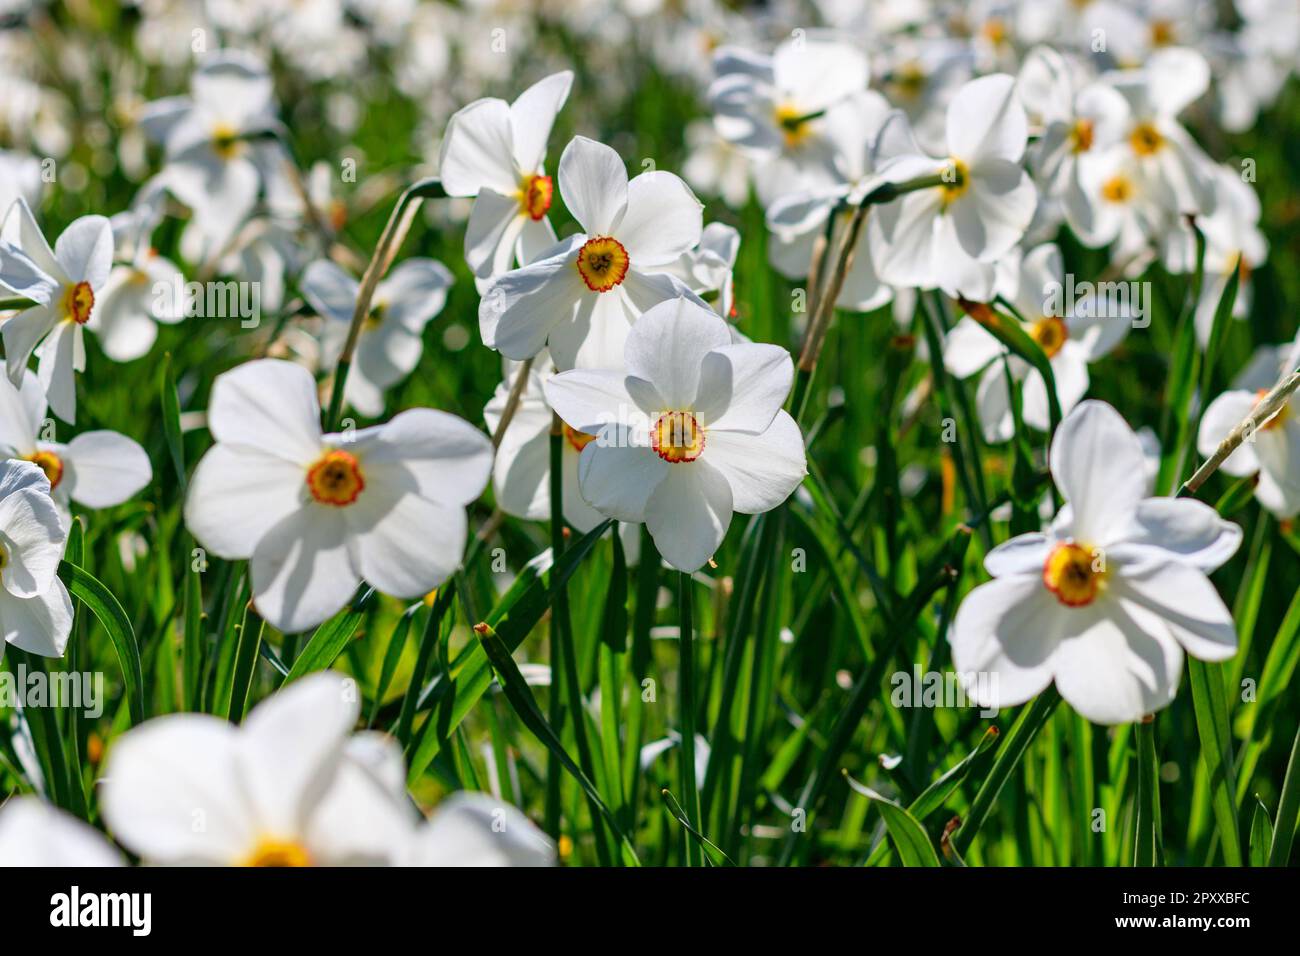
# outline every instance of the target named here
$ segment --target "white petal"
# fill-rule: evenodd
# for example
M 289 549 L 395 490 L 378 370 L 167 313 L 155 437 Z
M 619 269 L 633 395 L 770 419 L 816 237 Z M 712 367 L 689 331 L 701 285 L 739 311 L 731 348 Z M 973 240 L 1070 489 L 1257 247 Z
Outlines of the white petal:
M 5 348 L 7 376 L 15 385 L 22 384 L 30 358 L 38 343 L 54 328 L 58 319 L 54 307 L 36 306 L 19 313 L 0 324 L 0 338 Z
M 411 332 L 420 333 L 430 319 L 440 312 L 445 302 L 447 291 L 455 281 L 446 266 L 436 260 L 425 258 L 412 258 L 404 261 L 391 271 L 387 277 L 377 285 L 374 301 L 386 304 L 385 322 L 394 322 Z
M 62 657 L 69 639 L 73 618 L 73 610 L 70 597 L 62 581 L 56 577 L 45 592 L 29 598 L 15 597 L 8 593 L 0 594 L 0 626 L 4 641 L 28 652 L 48 657 Z
M 613 233 L 628 203 L 629 185 L 623 161 L 611 147 L 578 135 L 569 143 L 561 156 L 558 175 L 560 191 L 566 205 L 585 233 L 591 236 L 607 236 Z
M 1037 192 L 1032 179 L 1019 165 L 1000 159 L 988 159 L 969 173 L 972 182 L 967 192 L 949 206 L 949 214 L 956 229 L 956 236 L 966 254 L 983 262 L 991 262 L 1011 250 L 1024 235 L 1033 217 L 1037 202 Z
M 360 692 L 355 682 L 329 671 L 312 674 L 290 684 L 252 709 L 244 723 L 238 744 L 239 773 L 260 827 L 268 837 L 293 838 L 303 834 L 313 811 L 333 781 L 349 733 L 358 719 Z
M 648 447 L 629 444 L 611 444 L 602 446 L 599 438 L 586 446 L 581 455 L 579 466 L 580 489 L 584 499 L 601 513 L 622 521 L 645 522 L 648 500 L 672 468 Z
M 669 465 L 667 474 L 654 490 L 645 508 L 645 522 L 661 556 L 676 570 L 694 572 L 708 562 L 722 542 L 732 518 L 733 502 L 730 485 L 722 473 L 700 458 L 693 462 Z
M 627 340 L 626 353 L 626 369 L 628 374 L 652 383 L 668 405 L 667 410 L 684 410 L 692 407 L 700 390 L 701 366 L 707 353 L 730 344 L 731 338 L 726 322 L 714 312 L 683 297 L 656 306 L 648 310 L 637 320 Z
M 35 378 L 25 378 L 21 388 L 15 388 L 6 376 L 0 376 L 0 448 L 9 453 L 11 457 L 28 457 L 36 451 L 36 437 L 41 427 L 45 414 L 45 404 L 43 392 Z
M 1073 535 L 1080 541 L 1096 545 L 1110 544 L 1112 534 L 1124 527 L 1145 494 L 1144 458 L 1140 441 L 1112 406 L 1096 401 L 1081 402 L 1063 421 L 1053 439 L 1050 452 L 1050 470 L 1055 481 L 1074 511 Z
M 237 762 L 237 730 L 224 720 L 201 714 L 180 714 L 152 719 L 119 738 L 110 750 L 101 791 L 101 809 L 112 834 L 130 850 L 153 863 L 234 864 L 254 848 L 258 834 Z
M 69 443 L 64 480 L 70 482 L 68 491 L 73 500 L 89 508 L 104 508 L 122 503 L 146 486 L 152 478 L 151 464 L 143 448 L 132 439 L 113 431 L 98 430 L 80 434 Z
M 484 292 L 479 305 L 479 325 L 484 344 L 501 352 L 504 356 L 522 361 L 535 355 L 544 347 L 553 327 L 569 318 L 586 291 L 575 265 L 576 248 L 582 237 L 573 237 L 556 246 L 552 254 L 529 265 L 496 277 Z
M 324 317 L 350 323 L 355 311 L 359 288 L 358 282 L 331 260 L 321 259 L 309 263 L 305 269 L 299 284 L 300 291 L 316 313 Z
M 627 249 L 631 262 L 639 269 L 667 263 L 694 247 L 699 242 L 703 228 L 702 205 L 686 183 L 674 174 L 660 171 L 648 171 L 632 179 L 627 188 L 626 211 L 617 228 L 618 237 Z
M 800 484 L 807 473 L 803 439 L 798 426 L 785 411 L 779 410 L 766 429 L 756 434 L 710 428 L 707 432 L 705 447 L 698 461 L 706 462 L 723 474 L 732 490 L 732 510 L 744 514 L 757 514 L 771 510 L 786 500 Z
M 31 796 L 20 796 L 9 799 L 0 812 L 0 867 L 114 867 L 124 865 L 121 856 L 101 833 L 70 814 Z
M 500 194 L 488 187 L 480 190 L 473 204 L 465 233 L 464 254 L 467 262 L 476 277 L 485 278 L 504 273 L 513 264 L 510 258 L 514 254 L 513 244 L 527 217 L 522 215 L 518 199 Z
M 481 794 L 458 793 L 443 802 L 420 832 L 413 850 L 412 865 L 424 866 L 488 867 L 493 866 L 549 866 L 554 864 L 556 855 L 553 844 L 527 817 L 513 807 Z
M 416 408 L 402 412 L 386 424 L 357 434 L 354 451 L 361 461 L 363 472 L 378 485 L 386 481 L 394 488 L 413 490 L 423 497 L 451 506 L 462 506 L 476 499 L 485 488 L 491 472 L 493 450 L 489 438 L 481 431 L 455 415 L 427 408 Z
M 1003 353 L 1004 349 L 996 338 L 974 319 L 964 315 L 953 327 L 944 341 L 943 355 L 945 367 L 949 373 L 959 378 L 965 378 L 979 371 Z
M 1210 661 L 1223 661 L 1235 656 L 1238 642 L 1236 630 L 1231 613 L 1202 569 L 1182 562 L 1166 560 L 1141 564 L 1134 568 L 1124 568 L 1111 587 L 1122 600 L 1141 606 L 1163 620 L 1176 640 L 1195 658 Z
M 318 625 L 342 609 L 352 597 L 361 577 L 349 554 L 345 519 L 338 508 L 313 503 L 290 514 L 265 531 L 253 551 L 250 561 L 254 600 L 257 610 L 268 623 L 286 633 L 303 632 Z
M 968 694 L 984 707 L 1004 707 L 1022 704 L 1046 689 L 1052 679 L 1053 658 L 1062 642 L 1064 609 L 1045 587 L 1039 575 L 1020 574 L 999 578 L 974 588 L 963 601 L 954 620 L 951 641 L 954 667 Z
M 991 576 L 998 577 L 1025 574 L 1040 574 L 1051 549 L 1046 536 L 1041 533 L 1029 533 L 1019 535 L 997 546 L 987 553 L 984 559 L 984 567 Z
M 1213 507 L 1190 498 L 1148 498 L 1139 503 L 1134 518 L 1134 528 L 1122 538 L 1127 543 L 1151 546 L 1176 556 L 1207 573 L 1215 570 L 1228 561 L 1239 548 L 1242 538 L 1242 528 L 1221 518 Z
M 563 420 L 576 430 L 595 435 L 606 425 L 611 423 L 632 426 L 643 422 L 644 417 L 634 414 L 639 410 L 627 387 L 625 374 L 620 371 L 588 369 L 576 369 L 559 373 L 546 380 L 543 386 L 547 402 Z
M 451 196 L 474 196 L 485 186 L 502 195 L 510 195 L 519 185 L 513 159 L 513 149 L 509 106 L 501 99 L 487 98 L 472 102 L 454 114 L 448 124 L 442 143 L 439 167 L 439 175 L 444 188 Z
M 1204 457 L 1213 455 L 1221 441 L 1252 412 L 1258 399 L 1254 393 L 1243 390 L 1232 390 L 1223 393 L 1213 400 L 1206 409 L 1198 429 L 1197 450 Z M 1262 436 L 1256 431 L 1255 442 L 1243 442 L 1220 466 L 1227 475 L 1240 477 L 1259 471 L 1259 460 L 1255 452 L 1255 447 Z
M 785 349 L 774 345 L 745 343 L 716 347 L 706 354 L 700 369 L 700 381 L 694 407 L 703 424 L 710 430 L 741 431 L 755 433 L 765 431 L 778 414 L 790 391 L 794 374 L 792 358 Z
M 257 359 L 243 364 L 217 377 L 213 385 L 208 414 L 209 430 L 217 441 L 248 446 L 295 463 L 311 464 L 320 453 L 320 410 L 315 383 L 310 373 L 300 365 L 277 359 Z
M 527 174 L 539 172 L 545 156 L 547 144 L 555 118 L 567 99 L 573 80 L 573 71 L 565 70 L 546 77 L 524 91 L 509 108 L 510 120 L 513 133 L 513 154 L 518 169 Z
M 219 443 L 211 448 L 200 460 L 190 481 L 184 512 L 186 525 L 201 545 L 220 557 L 228 559 L 244 559 L 251 557 L 258 542 L 267 530 L 299 508 L 306 495 L 306 469 L 302 466 L 251 447 Z
M 94 290 L 101 288 L 107 281 L 111 268 L 114 245 L 110 221 L 104 216 L 93 215 L 78 218 L 61 234 L 55 245 L 55 256 L 64 271 L 73 282 L 87 281 Z
M 1167 706 L 1175 697 L 1184 655 L 1179 645 L 1157 619 L 1124 602 L 1107 600 L 1072 610 L 1074 624 L 1071 635 L 1061 642 L 1054 659 L 1055 680 L 1062 697 L 1082 716 L 1096 724 L 1111 725 L 1138 721 L 1145 715 Z
M 949 153 L 970 165 L 986 159 L 999 159 L 1018 164 L 1023 155 L 1028 135 L 1028 124 L 1024 109 L 1016 95 L 1014 78 L 1005 74 L 994 74 L 969 81 L 958 90 L 947 110 L 946 133 Z
M 0 575 L 5 590 L 16 597 L 27 598 L 46 592 L 56 576 L 66 537 L 53 501 L 47 491 L 43 493 L 38 485 L 15 491 L 0 499 L 0 545 L 4 551 L 5 563 Z
M 403 598 L 421 597 L 443 583 L 459 566 L 464 554 L 467 531 L 467 519 L 463 507 L 440 504 L 413 493 L 404 493 L 394 501 L 386 501 L 378 495 L 363 494 L 346 512 L 355 534 L 353 549 L 356 565 L 366 581 L 384 593 Z
M 39 358 L 37 372 L 51 410 L 57 416 L 70 424 L 75 423 L 76 397 L 76 386 L 75 373 L 84 367 L 84 347 L 82 326 L 69 322 L 59 322 L 44 340 L 37 352 Z

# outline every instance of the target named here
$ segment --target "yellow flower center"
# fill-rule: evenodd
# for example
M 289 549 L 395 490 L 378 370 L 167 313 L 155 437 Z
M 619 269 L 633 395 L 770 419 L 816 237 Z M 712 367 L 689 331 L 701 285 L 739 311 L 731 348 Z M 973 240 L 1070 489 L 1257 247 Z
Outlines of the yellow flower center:
M 1072 151 L 1077 154 L 1088 151 L 1092 148 L 1094 137 L 1094 124 L 1090 119 L 1080 118 L 1072 126 L 1070 132 L 1070 138 L 1072 145 Z
M 653 449 L 660 458 L 671 463 L 691 462 L 698 458 L 705 446 L 705 431 L 691 412 L 681 411 L 673 411 L 661 415 L 654 426 L 651 437 Z
M 1152 156 L 1164 146 L 1164 136 L 1149 122 L 1141 122 L 1135 126 L 1130 135 L 1130 143 L 1134 151 L 1141 156 Z
M 969 189 L 970 181 L 969 167 L 962 161 L 952 157 L 939 173 L 944 180 L 939 186 L 945 207 L 961 197 Z
M 306 482 L 313 499 L 320 503 L 339 507 L 353 504 L 365 487 L 364 476 L 359 463 L 350 453 L 339 450 L 333 450 L 326 453 L 308 469 Z
M 1132 181 L 1123 175 L 1116 175 L 1105 182 L 1101 188 L 1102 197 L 1107 201 L 1113 203 L 1126 203 L 1133 197 L 1134 189 Z
M 595 292 L 606 292 L 623 282 L 630 266 L 629 256 L 624 246 L 611 236 L 590 238 L 579 250 L 577 258 L 577 269 L 587 287 Z
M 1027 331 L 1030 336 L 1040 347 L 1049 358 L 1055 356 L 1060 350 L 1068 338 L 1068 328 L 1062 319 L 1056 317 L 1044 316 L 1029 324 Z
M 987 41 L 994 45 L 1000 45 L 1007 41 L 1008 37 L 1008 31 L 1006 25 L 1002 19 L 996 17 L 992 17 L 985 22 L 982 27 L 982 34 Z
M 84 280 L 67 287 L 63 295 L 62 304 L 65 319 L 79 324 L 84 324 L 89 320 L 95 299 L 93 291 L 89 283 Z
M 222 123 L 215 126 L 212 132 L 212 144 L 215 152 L 222 160 L 231 160 L 242 153 L 243 143 L 235 129 L 227 124 Z
M 597 436 L 574 429 L 566 423 L 563 425 L 563 432 L 566 439 L 571 446 L 579 452 L 582 452 L 588 444 L 595 440 Z
M 1290 409 L 1289 402 L 1281 406 L 1276 413 L 1265 422 L 1259 426 L 1261 430 L 1272 430 L 1280 428 L 1290 416 Z M 1256 407 L 1268 394 L 1270 389 L 1258 389 L 1256 395 Z
M 792 104 L 782 104 L 775 109 L 774 117 L 777 124 L 781 129 L 787 147 L 795 147 L 806 141 L 812 135 L 811 118 Z
M 1073 542 L 1067 542 L 1056 546 L 1043 564 L 1042 577 L 1044 584 L 1056 597 L 1061 604 L 1070 607 L 1080 607 L 1088 605 L 1094 600 L 1104 585 L 1108 573 L 1100 553 L 1095 550 Z
M 909 100 L 917 98 L 925 89 L 927 82 L 927 77 L 923 68 L 913 60 L 902 65 L 896 70 L 891 78 L 891 84 L 896 90 L 899 96 Z
M 53 452 L 42 450 L 34 453 L 26 459 L 41 468 L 48 480 L 52 490 L 58 486 L 63 476 L 64 466 L 59 456 Z
M 1157 19 L 1150 24 L 1150 36 L 1152 46 L 1158 47 L 1172 45 L 1176 39 L 1174 27 L 1171 21 L 1164 19 Z
M 298 842 L 273 838 L 262 838 L 241 865 L 249 867 L 305 867 L 312 866 L 313 862 L 309 851 Z
M 553 197 L 553 182 L 551 177 L 540 175 L 529 175 L 522 180 L 518 195 L 521 209 L 527 215 L 534 221 L 539 221 L 544 217 L 551 206 Z
M 373 303 L 369 313 L 363 323 L 363 331 L 373 331 L 382 325 L 388 308 L 388 303 L 383 300 Z

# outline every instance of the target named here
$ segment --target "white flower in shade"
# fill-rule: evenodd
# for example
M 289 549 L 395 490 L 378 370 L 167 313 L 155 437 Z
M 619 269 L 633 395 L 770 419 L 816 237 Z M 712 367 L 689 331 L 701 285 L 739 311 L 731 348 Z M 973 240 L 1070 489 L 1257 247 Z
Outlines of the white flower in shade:
M 1131 302 L 1089 294 L 1073 302 L 1064 301 L 1067 293 L 1061 253 L 1057 245 L 1042 244 L 1019 259 L 1007 298 L 1024 319 L 1023 328 L 1049 358 L 1061 412 L 1066 415 L 1082 399 L 1089 386 L 1088 365 L 1112 351 L 1127 334 L 1133 322 Z M 985 438 L 990 442 L 1010 441 L 1015 429 L 1007 372 L 1022 384 L 1022 411 L 1024 423 L 1043 432 L 1050 427 L 1049 402 L 1045 383 L 1040 373 L 1021 358 L 1008 354 L 997 338 L 972 317 L 966 315 L 953 328 L 944 343 L 944 363 L 949 372 L 963 379 L 984 369 L 977 392 L 977 408 Z
M 1128 126 L 1123 133 L 1122 145 L 1149 180 L 1158 185 L 1170 211 L 1176 213 L 1206 213 L 1212 211 L 1214 203 L 1211 162 L 1179 122 L 1178 115 L 1207 91 L 1210 79 L 1209 65 L 1198 51 L 1182 48 L 1156 50 L 1141 69 L 1110 73 L 1102 78 L 1124 96 L 1129 106 Z
M 175 324 L 184 318 L 184 279 L 176 265 L 151 248 L 150 238 L 163 213 L 162 204 L 165 197 L 162 189 L 146 187 L 131 210 L 113 217 L 111 221 L 118 256 L 130 261 L 113 267 L 87 325 L 108 357 L 117 362 L 131 361 L 147 354 L 156 340 L 158 323 Z
M 1260 504 L 1280 519 L 1290 519 L 1300 513 L 1300 420 L 1296 417 L 1293 398 L 1244 441 L 1221 465 L 1221 470 L 1228 475 L 1240 477 L 1258 473 L 1259 480 L 1254 492 Z M 1253 411 L 1254 407 L 1282 376 L 1300 368 L 1300 340 L 1300 336 L 1292 345 L 1261 348 L 1233 383 L 1233 388 L 1217 396 L 1205 410 L 1198 432 L 1198 450 L 1204 457 L 1213 454 L 1220 442 Z
M 405 862 L 412 866 L 501 867 L 537 867 L 554 865 L 556 855 L 555 847 L 548 837 L 519 810 L 484 794 L 458 793 L 442 802 L 416 833 Z
M 984 566 L 995 579 L 970 591 L 957 611 L 952 634 L 953 665 L 973 699 L 984 707 L 1010 707 L 1029 700 L 1054 682 L 1062 697 L 1085 718 L 1102 725 L 1132 722 L 1169 704 L 1176 693 L 1185 652 L 1201 660 L 1224 661 L 1236 653 L 1237 639 L 1232 618 L 1207 576 L 1231 557 L 1242 540 L 1240 528 L 1219 518 L 1213 508 L 1192 499 L 1147 498 L 1142 444 L 1114 409 L 1100 402 L 1083 402 L 1061 423 L 1050 448 L 1050 469 L 1067 502 L 1046 532 L 1020 535 L 989 551 Z
M 582 496 L 601 513 L 627 522 L 646 524 L 661 555 L 675 568 L 692 572 L 705 564 L 721 544 L 734 513 L 756 514 L 774 509 L 792 493 L 807 473 L 800 428 L 781 407 L 792 384 L 793 366 L 788 353 L 779 346 L 734 342 L 727 323 L 706 307 L 685 298 L 661 304 L 645 313 L 627 337 L 623 370 L 575 370 L 555 375 L 543 385 L 547 400 L 565 422 L 577 431 L 598 437 L 585 445 L 578 468 Z
M 893 105 L 904 111 L 921 146 L 928 152 L 942 150 L 945 136 L 945 110 L 958 89 L 972 77 L 973 58 L 967 46 L 959 39 L 940 36 L 922 37 L 900 35 L 894 37 L 872 64 L 880 66 L 879 87 Z
M 43 186 L 42 163 L 36 157 L 23 153 L 0 149 L 0 213 L 7 211 L 17 199 L 22 198 L 30 205 L 38 205 Z
M 52 251 L 25 201 L 20 200 L 11 207 L 0 230 L 0 286 L 37 303 L 0 324 L 0 337 L 5 347 L 7 377 L 16 385 L 21 384 L 31 355 L 39 348 L 38 376 L 53 411 L 68 423 L 75 420 L 76 398 L 75 373 L 85 369 L 84 327 L 96 310 L 96 299 L 109 278 L 113 253 L 113 238 L 109 220 L 101 216 L 88 216 L 75 220 L 60 236 Z
M 343 608 L 363 578 L 379 590 L 405 599 L 424 595 L 452 574 L 462 558 L 468 526 L 464 506 L 480 495 L 491 473 L 492 447 L 486 436 L 461 419 L 432 409 L 407 409 L 385 424 L 346 433 L 322 434 L 315 381 L 304 368 L 279 359 L 251 361 L 215 379 L 207 421 L 216 443 L 200 460 L 190 484 L 185 509 L 186 523 L 200 543 L 222 559 L 249 559 L 254 602 L 263 618 L 282 631 L 297 632 L 315 626 Z
M 656 270 L 676 277 L 691 293 L 710 299 L 717 313 L 730 321 L 736 318 L 734 295 L 734 270 L 739 251 L 740 235 L 734 226 L 714 221 L 704 228 L 699 243 L 671 263 Z
M 110 751 L 101 788 L 101 811 L 112 835 L 132 852 L 151 864 L 293 866 L 396 863 L 416 823 L 414 808 L 395 798 L 392 783 L 374 763 L 373 744 L 364 736 L 349 739 L 359 714 L 359 692 L 353 682 L 326 671 L 298 680 L 254 708 L 240 727 L 208 715 L 186 713 L 155 718 L 121 736 Z
M 0 867 L 115 867 L 124 865 L 122 856 L 100 832 L 68 813 L 30 795 L 10 798 L 0 809 Z
M 1170 213 L 1170 198 L 1168 190 L 1136 161 L 1130 150 L 1123 146 L 1116 146 L 1077 168 L 1082 202 L 1071 202 L 1069 216 L 1071 227 L 1084 246 L 1099 247 L 1109 244 L 1112 264 L 1122 268 L 1125 275 L 1136 276 L 1145 270 L 1157 248 L 1169 240 L 1185 246 L 1185 239 Z
M 947 158 L 928 158 L 913 144 L 908 157 L 895 160 L 888 168 L 889 179 L 896 181 L 941 174 L 945 180 L 938 185 L 915 191 L 874 209 L 868 219 L 870 246 L 879 276 L 891 285 L 942 289 L 982 301 L 991 296 L 995 276 L 993 264 L 1019 243 L 1035 212 L 1037 195 L 1033 182 L 1020 165 L 1028 137 L 1027 117 L 1015 92 L 1015 81 L 1006 74 L 994 74 L 964 84 L 948 106 L 946 124 Z
M 1242 320 L 1248 315 L 1252 298 L 1251 273 L 1263 264 L 1268 255 L 1268 241 L 1258 227 L 1262 206 L 1253 187 L 1243 180 L 1239 170 L 1231 166 L 1216 166 L 1213 170 L 1215 197 L 1214 212 L 1196 219 L 1205 239 L 1204 284 L 1195 314 L 1196 330 L 1202 347 L 1209 342 L 1216 309 L 1233 271 L 1240 270 L 1240 280 L 1231 316 Z M 1186 254 L 1194 269 L 1195 247 L 1194 237 L 1188 234 L 1189 250 Z
M 212 53 L 192 76 L 190 96 L 169 97 L 146 105 L 140 123 L 150 137 L 165 145 L 166 167 L 162 175 L 170 190 L 195 212 L 195 225 L 203 236 L 203 258 L 224 247 L 253 209 L 269 170 L 288 160 L 281 147 L 268 139 L 282 130 L 275 113 L 273 82 L 264 62 L 249 54 L 229 50 Z
M 57 575 L 66 540 L 65 527 L 51 498 L 49 483 L 41 469 L 32 463 L 10 459 L 0 464 L 0 630 L 4 642 L 34 654 L 50 657 L 62 657 L 69 636 L 72 622 L 72 606 L 67 590 Z
M 553 182 L 543 169 L 547 143 L 555 118 L 567 99 L 574 77 L 570 70 L 550 75 L 524 91 L 511 105 L 497 98 L 483 98 L 467 105 L 452 116 L 443 137 L 439 168 L 440 181 L 449 196 L 475 197 L 465 237 L 465 258 L 476 277 L 484 279 L 507 272 L 515 261 L 525 265 L 555 244 L 555 234 L 547 216 L 553 197 Z
M 577 136 L 561 155 L 558 177 L 561 195 L 584 232 L 561 241 L 530 264 L 494 279 L 484 290 L 478 315 L 484 343 L 508 358 L 521 360 L 534 356 L 546 345 L 557 368 L 616 366 L 622 360 L 624 342 L 634 320 L 648 308 L 686 292 L 680 281 L 652 271 L 671 263 L 699 243 L 702 231 L 702 206 L 686 184 L 670 172 L 648 171 L 628 181 L 623 161 L 609 146 Z
M 699 118 L 687 124 L 685 131 L 687 155 L 682 167 L 683 178 L 700 193 L 717 196 L 733 209 L 742 209 L 749 196 L 750 168 L 749 160 L 739 149 L 719 135 L 713 123 Z
M 839 101 L 867 87 L 870 66 L 864 52 L 840 40 L 816 36 L 800 37 L 782 42 L 771 56 L 758 55 L 737 47 L 722 47 L 714 53 L 715 79 L 708 92 L 718 134 L 756 158 L 755 181 L 760 202 L 766 206 L 786 193 L 832 184 L 831 153 L 821 118 L 827 109 Z
M 885 99 L 873 91 L 861 91 L 830 108 L 825 115 L 826 136 L 834 146 L 836 184 L 814 190 L 788 193 L 768 207 L 766 220 L 773 237 L 768 246 L 769 262 L 787 278 L 800 279 L 807 276 L 817 240 L 827 232 L 829 221 L 835 216 L 840 229 L 852 214 L 851 205 L 861 200 L 873 187 L 885 181 L 876 171 L 913 147 L 903 114 L 892 110 Z M 843 308 L 867 312 L 888 303 L 893 291 L 879 280 L 874 265 L 865 228 L 860 234 L 836 304 Z
M 66 530 L 70 520 L 70 501 L 94 510 L 124 503 L 152 480 L 152 468 L 147 454 L 137 442 L 115 431 L 97 430 L 81 433 L 66 443 L 44 440 L 41 435 L 46 432 L 46 402 L 38 383 L 29 376 L 18 389 L 6 379 L 0 379 L 0 454 L 35 463 L 48 479 L 51 494 Z
M 493 468 L 493 485 L 497 503 L 505 513 L 528 520 L 550 520 L 550 435 L 553 413 L 544 393 L 544 383 L 556 373 L 546 353 L 541 353 L 535 360 L 524 385 L 516 411 L 498 447 Z M 595 437 L 563 424 L 562 464 L 563 468 L 563 512 L 565 520 L 580 532 L 589 531 L 603 520 L 603 516 L 584 500 L 578 490 L 579 462 L 582 451 Z M 491 433 L 497 431 L 514 382 L 522 367 L 519 363 L 508 363 L 512 366 L 484 409 L 484 417 Z
M 1044 196 L 1060 202 L 1067 220 L 1074 229 L 1076 222 L 1086 221 L 1090 208 L 1081 184 L 1080 169 L 1120 143 L 1129 126 L 1129 109 L 1127 101 L 1113 86 L 1099 81 L 1083 82 L 1078 78 L 1083 69 L 1049 47 L 1037 47 L 1027 54 L 1017 79 L 1018 92 L 1030 118 L 1031 125 L 1041 129 L 1041 136 L 1030 151 L 1030 163 Z
M 365 416 L 376 417 L 384 411 L 384 391 L 406 378 L 417 367 L 423 351 L 423 331 L 428 322 L 441 311 L 454 278 L 446 267 L 433 259 L 406 259 L 375 287 L 369 314 L 360 331 L 344 398 L 349 404 Z M 300 282 L 301 293 L 326 322 L 322 334 L 321 363 L 332 368 L 345 343 L 355 309 L 360 284 L 330 260 L 318 260 L 308 264 Z

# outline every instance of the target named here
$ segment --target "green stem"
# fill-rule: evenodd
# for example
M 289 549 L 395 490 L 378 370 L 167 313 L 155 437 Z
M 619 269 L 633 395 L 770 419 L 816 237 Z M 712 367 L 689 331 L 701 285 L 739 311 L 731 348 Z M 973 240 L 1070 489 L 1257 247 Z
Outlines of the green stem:
M 681 786 L 688 820 L 698 828 L 701 820 L 701 808 L 695 770 L 695 686 L 693 636 L 693 587 L 690 572 L 679 572 L 680 635 L 679 640 L 679 661 L 680 763 Z M 702 866 L 702 854 L 697 842 L 687 839 L 686 844 L 686 861 L 689 866 Z

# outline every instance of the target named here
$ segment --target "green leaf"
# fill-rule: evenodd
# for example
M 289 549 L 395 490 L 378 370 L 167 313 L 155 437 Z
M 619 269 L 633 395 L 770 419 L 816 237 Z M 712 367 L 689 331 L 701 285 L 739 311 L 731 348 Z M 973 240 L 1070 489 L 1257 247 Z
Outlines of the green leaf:
M 394 629 L 388 644 L 372 700 L 371 712 L 368 717 L 368 726 L 373 726 L 385 695 L 395 672 L 406 644 L 414 616 L 423 607 L 423 603 L 417 602 L 406 609 Z
M 98 579 L 82 568 L 63 559 L 59 567 L 60 576 L 72 596 L 82 601 L 96 617 L 107 633 L 114 647 L 122 672 L 128 706 L 132 724 L 138 724 L 145 719 L 142 664 L 137 639 L 129 618 L 116 598 Z
M 526 566 L 485 620 L 512 653 L 550 608 L 550 590 L 568 580 L 602 535 L 615 523 L 607 519 L 565 551 L 558 562 L 547 570 L 546 562 L 534 560 Z M 479 642 L 469 645 L 451 661 L 448 675 L 441 677 L 428 691 L 421 693 L 417 709 L 423 710 L 435 706 L 447 706 L 444 730 L 448 732 L 457 726 L 491 684 L 491 674 L 487 657 Z M 409 758 L 408 782 L 415 782 L 439 752 L 444 738 L 427 724 Z M 450 705 L 443 705 L 445 695 L 452 695 Z
M 1231 749 L 1231 740 L 1222 665 L 1208 663 L 1189 657 L 1188 662 L 1195 714 L 1202 755 L 1209 778 L 1218 834 L 1226 863 L 1230 866 L 1243 866 L 1239 827 L 1236 808 L 1234 774 Z
M 1267 862 L 1270 867 L 1281 867 L 1289 864 L 1298 818 L 1300 818 L 1300 730 L 1294 740 L 1286 772 L 1274 827 L 1272 842 Z
M 868 787 L 854 780 L 846 771 L 842 771 L 845 780 L 854 791 L 865 797 L 879 808 L 890 836 L 905 867 L 937 867 L 941 865 L 938 855 L 922 826 L 913 815 L 896 802 L 890 800 Z
M 283 683 L 287 684 L 310 673 L 329 668 L 346 647 L 347 643 L 353 636 L 375 594 L 374 588 L 364 588 L 348 607 L 318 627 L 294 663 Z
M 161 398 L 164 435 L 175 474 L 183 497 L 187 486 L 187 478 L 182 428 L 181 429 L 179 399 L 173 373 L 170 353 L 164 358 L 161 388 Z
M 1273 840 L 1273 826 L 1267 809 L 1263 802 L 1256 795 L 1256 804 L 1251 826 L 1249 855 L 1251 867 L 1263 867 L 1268 865 L 1268 860 Z
M 1153 867 L 1159 865 L 1160 855 L 1160 813 L 1157 758 L 1154 737 L 1154 720 L 1145 720 L 1137 724 L 1138 791 L 1135 806 L 1134 866 Z

